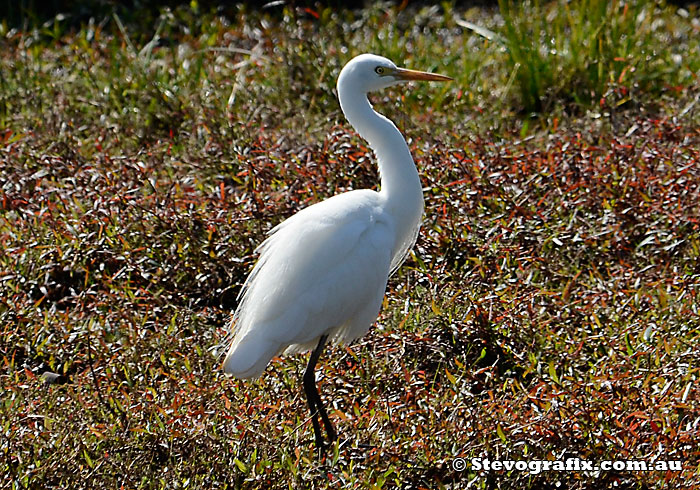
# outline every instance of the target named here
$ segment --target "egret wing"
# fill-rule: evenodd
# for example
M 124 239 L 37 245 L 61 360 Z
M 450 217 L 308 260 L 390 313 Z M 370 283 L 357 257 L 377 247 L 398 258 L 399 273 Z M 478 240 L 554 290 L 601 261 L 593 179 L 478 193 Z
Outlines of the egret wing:
M 395 237 L 392 220 L 382 210 L 377 192 L 363 190 L 342 194 L 303 210 L 273 229 L 272 234 L 259 248 L 260 259 L 246 282 L 239 307 L 234 316 L 236 333 L 224 366 L 229 372 L 249 370 L 252 363 L 261 372 L 271 357 L 285 350 L 291 352 L 310 349 L 321 335 L 328 334 L 337 341 L 350 341 L 366 332 L 379 311 L 391 263 Z M 241 360 L 239 367 L 233 370 L 235 357 Z

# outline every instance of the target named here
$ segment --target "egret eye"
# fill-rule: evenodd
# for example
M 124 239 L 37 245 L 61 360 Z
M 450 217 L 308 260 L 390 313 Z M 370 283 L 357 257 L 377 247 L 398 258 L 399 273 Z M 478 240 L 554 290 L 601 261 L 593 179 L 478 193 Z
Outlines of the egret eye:
M 378 66 L 375 68 L 375 72 L 379 75 L 383 75 L 385 72 L 385 71 L 384 67 L 380 66 Z

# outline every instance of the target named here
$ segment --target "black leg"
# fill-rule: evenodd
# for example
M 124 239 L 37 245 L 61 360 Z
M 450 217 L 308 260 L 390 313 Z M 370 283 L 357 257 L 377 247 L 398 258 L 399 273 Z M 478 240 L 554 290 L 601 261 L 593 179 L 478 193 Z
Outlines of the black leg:
M 320 414 L 328 437 L 331 442 L 335 440 L 337 436 L 324 407 L 316 386 L 314 370 L 317 362 L 324 349 L 328 336 L 324 335 L 319 338 L 319 343 L 310 356 L 308 364 L 303 376 L 303 380 L 304 388 L 311 414 L 316 446 L 320 450 L 324 450 L 325 446 L 321 432 L 320 424 L 318 418 Z
M 337 438 L 337 434 L 328 416 L 319 395 L 317 407 L 322 420 L 330 443 L 334 442 Z

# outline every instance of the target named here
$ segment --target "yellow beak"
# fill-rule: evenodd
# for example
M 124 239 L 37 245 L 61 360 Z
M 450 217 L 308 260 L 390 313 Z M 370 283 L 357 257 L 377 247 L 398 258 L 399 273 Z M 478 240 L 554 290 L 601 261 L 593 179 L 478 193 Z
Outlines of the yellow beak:
M 397 68 L 393 74 L 397 78 L 403 80 L 410 80 L 433 81 L 449 81 L 453 80 L 452 78 L 447 76 L 434 73 L 431 73 L 401 68 Z

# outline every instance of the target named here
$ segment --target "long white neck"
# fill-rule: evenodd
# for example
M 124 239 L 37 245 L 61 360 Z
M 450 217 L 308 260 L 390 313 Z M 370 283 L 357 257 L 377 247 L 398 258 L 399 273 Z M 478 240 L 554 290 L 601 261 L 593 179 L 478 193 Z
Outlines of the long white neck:
M 386 199 L 389 211 L 397 220 L 398 226 L 414 228 L 419 225 L 423 209 L 423 199 L 421 182 L 406 141 L 392 121 L 373 110 L 366 94 L 339 83 L 338 92 L 341 107 L 348 120 L 361 136 L 368 141 L 377 158 L 381 180 L 380 194 Z
M 416 239 L 420 225 L 424 206 L 420 179 L 407 144 L 400 132 L 390 120 L 374 111 L 365 93 L 352 88 L 352 84 L 338 83 L 338 92 L 341 107 L 348 120 L 363 138 L 368 141 L 377 158 L 381 180 L 380 196 L 384 199 L 386 212 L 393 218 L 396 228 L 396 241 L 392 253 L 392 270 L 396 269 L 408 254 Z

